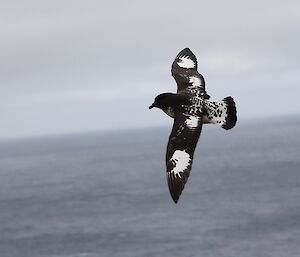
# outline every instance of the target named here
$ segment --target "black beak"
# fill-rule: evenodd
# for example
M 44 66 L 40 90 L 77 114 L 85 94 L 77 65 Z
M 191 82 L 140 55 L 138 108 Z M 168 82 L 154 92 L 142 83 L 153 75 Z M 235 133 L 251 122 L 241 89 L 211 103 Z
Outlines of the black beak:
M 151 109 L 157 106 L 154 105 L 154 103 L 148 107 L 150 108 L 148 109 Z

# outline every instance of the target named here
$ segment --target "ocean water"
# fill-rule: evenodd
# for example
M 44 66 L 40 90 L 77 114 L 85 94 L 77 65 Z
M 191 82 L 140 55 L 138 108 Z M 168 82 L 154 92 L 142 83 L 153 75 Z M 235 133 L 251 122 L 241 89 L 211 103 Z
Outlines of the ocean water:
M 165 175 L 164 158 L 166 145 L 171 128 L 139 130 L 99 134 L 53 137 L 30 140 L 0 142 L 0 257 L 94 257 L 98 256 L 147 257 L 155 256 L 216 257 L 283 257 L 300 256 L 300 117 L 287 119 L 277 119 L 239 122 L 234 130 L 228 131 L 209 125 L 204 126 L 195 155 L 193 170 L 178 204 L 174 204 L 169 194 Z

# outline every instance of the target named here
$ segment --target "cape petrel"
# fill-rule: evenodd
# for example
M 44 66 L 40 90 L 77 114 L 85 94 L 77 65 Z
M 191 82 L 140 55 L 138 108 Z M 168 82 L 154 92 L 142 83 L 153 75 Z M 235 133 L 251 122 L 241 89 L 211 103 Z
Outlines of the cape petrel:
M 226 130 L 233 128 L 235 126 L 237 119 L 235 103 L 232 97 L 229 96 L 219 101 L 209 101 L 210 96 L 206 93 L 205 86 L 205 81 L 203 77 L 197 70 L 197 60 L 195 56 L 189 48 L 185 48 L 177 55 L 172 65 L 171 72 L 177 84 L 177 93 L 164 93 L 156 96 L 154 103 L 148 109 L 156 107 L 164 111 L 166 114 L 174 119 L 173 127 L 168 142 L 166 154 L 166 168 L 168 185 L 171 196 L 175 203 L 177 203 L 190 174 L 193 160 L 193 155 L 202 129 L 202 125 L 207 123 L 220 125 Z

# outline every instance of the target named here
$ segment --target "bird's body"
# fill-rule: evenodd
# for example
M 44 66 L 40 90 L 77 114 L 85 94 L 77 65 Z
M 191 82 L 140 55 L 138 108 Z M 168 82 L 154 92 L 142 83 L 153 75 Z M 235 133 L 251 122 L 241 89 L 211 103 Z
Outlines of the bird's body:
M 174 119 L 173 127 L 169 139 L 166 156 L 167 177 L 169 189 L 172 197 L 176 204 L 186 183 L 190 173 L 192 165 L 194 152 L 200 135 L 203 123 L 220 124 L 224 129 L 228 130 L 235 126 L 237 120 L 235 103 L 232 97 L 227 97 L 220 101 L 210 101 L 210 96 L 206 93 L 205 86 L 205 81 L 203 77 L 197 70 L 197 60 L 194 54 L 187 47 L 177 55 L 172 65 L 171 73 L 177 84 L 177 93 L 164 93 L 157 96 L 154 102 L 149 108 L 157 107 L 163 110 L 166 114 Z

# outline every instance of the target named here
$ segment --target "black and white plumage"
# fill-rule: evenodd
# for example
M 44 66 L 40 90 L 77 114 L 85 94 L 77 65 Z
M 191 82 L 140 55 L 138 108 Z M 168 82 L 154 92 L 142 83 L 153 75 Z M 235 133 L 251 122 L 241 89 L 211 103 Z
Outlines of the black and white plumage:
M 237 120 L 235 103 L 232 97 L 227 97 L 220 101 L 209 101 L 210 96 L 206 93 L 205 86 L 205 81 L 203 77 L 197 70 L 197 60 L 195 56 L 189 48 L 185 48 L 177 55 L 172 65 L 171 73 L 177 84 L 177 94 L 169 93 L 164 93 L 157 96 L 154 102 L 148 109 L 155 107 L 162 109 L 168 115 L 174 119 L 173 127 L 168 142 L 166 156 L 167 180 L 171 196 L 176 204 L 188 179 L 192 167 L 194 151 L 201 133 L 203 123 L 220 124 L 224 129 L 228 130 L 235 126 Z

